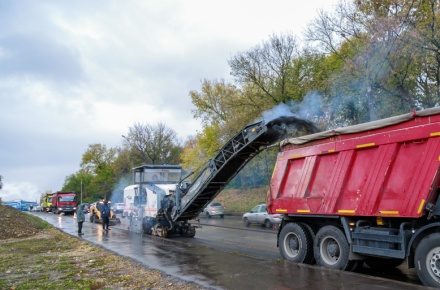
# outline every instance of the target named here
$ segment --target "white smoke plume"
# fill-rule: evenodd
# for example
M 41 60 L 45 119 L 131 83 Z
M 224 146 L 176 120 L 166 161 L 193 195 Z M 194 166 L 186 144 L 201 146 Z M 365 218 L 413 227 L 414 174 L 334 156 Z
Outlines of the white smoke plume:
M 320 95 L 316 92 L 312 92 L 307 94 L 304 98 L 302 102 L 297 102 L 291 101 L 287 104 L 281 103 L 271 109 L 266 111 L 261 114 L 266 124 L 275 119 L 282 117 L 293 117 L 293 116 L 315 121 L 323 114 L 322 109 L 322 99 Z
M 294 116 L 289 106 L 283 103 L 281 103 L 271 109 L 266 111 L 262 113 L 262 116 L 266 124 L 273 120 L 283 116 L 287 117 Z

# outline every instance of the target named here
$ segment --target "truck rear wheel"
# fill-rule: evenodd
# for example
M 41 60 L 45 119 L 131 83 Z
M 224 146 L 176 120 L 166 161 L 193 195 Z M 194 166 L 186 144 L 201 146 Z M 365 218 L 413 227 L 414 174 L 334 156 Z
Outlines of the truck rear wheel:
M 312 249 L 311 252 L 312 258 L 309 264 L 314 264 L 316 263 L 313 252 L 313 246 L 316 234 L 314 229 L 309 224 L 305 223 L 301 223 L 302 226 L 304 226 L 304 230 L 305 228 L 308 232 L 310 239 L 310 244 L 311 242 L 310 248 Z
M 440 233 L 434 233 L 427 236 L 421 240 L 417 247 L 415 251 L 415 264 L 418 276 L 421 281 L 425 286 L 429 286 L 433 287 L 440 288 Z
M 338 228 L 334 226 L 323 226 L 317 233 L 315 238 L 314 247 L 314 254 L 316 261 L 318 265 L 323 267 L 341 270 L 350 270 L 352 265 L 349 260 L 349 245 L 347 240 L 343 232 Z
M 309 264 L 313 262 L 313 241 L 308 231 L 302 224 L 290 222 L 285 225 L 280 232 L 279 241 L 281 255 L 287 260 L 292 262 Z

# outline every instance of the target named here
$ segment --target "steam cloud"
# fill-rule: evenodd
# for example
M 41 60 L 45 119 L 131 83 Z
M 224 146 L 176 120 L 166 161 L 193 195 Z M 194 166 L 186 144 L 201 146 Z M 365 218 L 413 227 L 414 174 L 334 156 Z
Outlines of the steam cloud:
M 315 93 L 307 94 L 302 103 L 289 102 L 289 104 L 281 103 L 271 109 L 264 112 L 262 114 L 263 119 L 269 130 L 267 136 L 272 140 L 279 140 L 283 138 L 305 134 L 317 133 L 321 130 L 311 121 L 306 119 L 317 119 L 322 112 L 321 107 L 322 103 L 319 95 Z
M 282 117 L 297 117 L 305 119 L 311 119 L 311 120 L 319 118 L 323 113 L 321 109 L 322 107 L 322 99 L 320 95 L 316 92 L 312 92 L 307 94 L 304 98 L 302 102 L 297 102 L 291 101 L 286 104 L 285 103 L 281 103 L 271 109 L 266 111 L 261 114 L 266 124 L 277 118 Z

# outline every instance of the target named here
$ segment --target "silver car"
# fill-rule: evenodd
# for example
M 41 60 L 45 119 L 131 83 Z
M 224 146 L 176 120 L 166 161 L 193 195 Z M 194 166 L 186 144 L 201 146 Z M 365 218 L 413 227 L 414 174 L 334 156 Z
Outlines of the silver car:
M 249 226 L 254 223 L 257 224 L 263 225 L 268 228 L 272 228 L 280 224 L 282 220 L 282 215 L 276 214 L 268 214 L 266 206 L 266 204 L 261 204 L 256 206 L 251 210 L 251 211 L 244 214 L 242 218 L 245 226 Z
M 124 203 L 115 203 L 115 206 L 113 208 L 116 214 L 117 213 L 122 213 L 124 210 Z
M 212 202 L 205 207 L 203 211 L 203 214 L 205 214 L 207 218 L 211 218 L 213 216 L 220 216 L 220 218 L 224 218 L 224 213 L 225 209 L 223 205 L 221 203 L 217 202 Z

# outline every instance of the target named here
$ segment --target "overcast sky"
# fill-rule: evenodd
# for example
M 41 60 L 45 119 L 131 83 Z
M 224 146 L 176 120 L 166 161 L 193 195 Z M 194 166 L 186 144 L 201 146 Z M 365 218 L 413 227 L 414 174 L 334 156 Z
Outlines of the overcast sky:
M 121 146 L 122 137 L 135 122 L 154 124 L 162 122 L 175 131 L 182 141 L 202 128 L 192 116 L 192 105 L 189 90 L 200 91 L 202 79 L 232 79 L 227 61 L 238 52 L 248 50 L 268 40 L 270 35 L 290 33 L 300 36 L 309 21 L 316 17 L 318 9 L 332 10 L 337 0 L 274 0 L 270 1 L 250 0 L 224 0 L 220 1 L 198 0 L 138 0 L 50 1 L 0 0 L 0 173 L 3 177 L 3 188 L 0 192 L 3 201 L 18 199 L 36 201 L 43 191 L 60 191 L 66 176 L 78 171 L 82 155 L 90 144 L 99 143 L 110 147 Z

